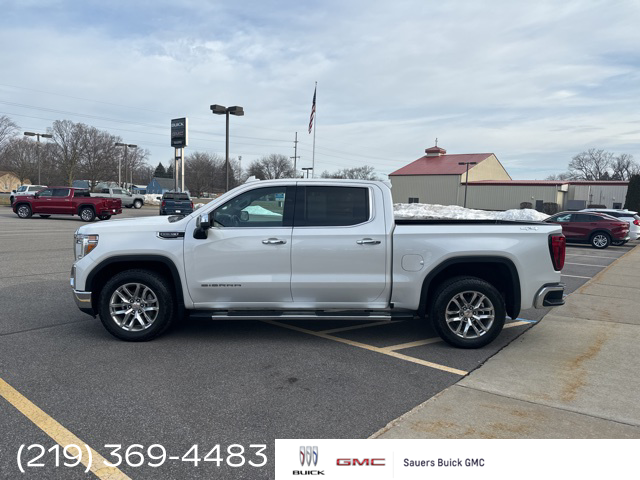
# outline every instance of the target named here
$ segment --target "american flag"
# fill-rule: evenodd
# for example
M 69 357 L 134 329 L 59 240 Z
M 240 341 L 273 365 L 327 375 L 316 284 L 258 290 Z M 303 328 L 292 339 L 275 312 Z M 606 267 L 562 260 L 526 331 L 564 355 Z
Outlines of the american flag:
M 314 94 L 312 103 L 312 107 L 310 117 L 308 133 L 310 134 L 312 130 L 313 126 L 314 116 L 315 118 L 316 106 L 316 95 L 317 85 L 314 89 Z

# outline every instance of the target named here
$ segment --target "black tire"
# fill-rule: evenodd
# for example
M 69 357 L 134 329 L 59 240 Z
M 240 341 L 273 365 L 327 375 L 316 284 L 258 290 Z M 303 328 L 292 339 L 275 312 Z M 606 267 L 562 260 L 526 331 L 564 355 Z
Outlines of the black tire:
M 134 269 L 119 273 L 109 280 L 101 290 L 98 302 L 98 311 L 101 321 L 109 333 L 122 340 L 129 341 L 148 341 L 163 333 L 172 323 L 175 311 L 175 301 L 170 289 L 163 278 L 157 274 L 148 270 Z M 127 313 L 121 305 L 131 305 Z M 124 301 L 128 298 L 133 299 L 133 303 Z M 154 307 L 158 310 L 145 310 Z
M 126 208 L 132 208 L 133 205 L 125 205 Z
M 14 197 L 12 196 L 9 197 L 10 201 L 10 205 L 12 205 L 14 202 Z
M 609 234 L 604 232 L 596 232 L 591 236 L 590 241 L 591 245 L 595 248 L 600 249 L 604 249 L 608 247 L 611 243 L 611 238 Z
M 16 214 L 17 214 L 19 218 L 24 219 L 30 218 L 32 216 L 32 212 L 31 207 L 27 204 L 20 204 L 16 209 Z
M 626 244 L 627 242 L 628 241 L 620 240 L 612 240 L 611 245 L 616 246 L 621 246 Z
M 435 291 L 429 317 L 438 335 L 446 342 L 455 347 L 471 349 L 484 347 L 493 341 L 501 332 L 506 318 L 506 312 L 503 298 L 494 286 L 484 280 L 474 277 L 455 277 L 445 282 Z M 476 318 L 482 313 L 491 318 L 483 319 Z
M 82 220 L 86 222 L 90 222 L 94 220 L 96 216 L 94 210 L 90 207 L 84 207 L 79 210 L 79 215 Z
M 135 200 L 133 206 L 136 208 L 134 209 L 139 209 L 143 206 L 143 202 L 140 200 Z
M 103 214 L 98 217 L 101 220 L 108 220 L 110 219 L 112 215 L 110 214 Z
M 39 216 L 42 218 L 46 218 L 45 219 L 50 217 L 52 215 L 44 215 L 40 214 Z

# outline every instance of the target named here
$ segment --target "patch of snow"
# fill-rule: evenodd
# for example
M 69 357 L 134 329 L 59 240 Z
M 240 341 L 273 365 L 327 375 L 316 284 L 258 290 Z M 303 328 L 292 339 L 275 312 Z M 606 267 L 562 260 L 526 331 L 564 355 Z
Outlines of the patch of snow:
M 282 215 L 278 213 L 274 212 L 273 212 L 258 205 L 252 205 L 254 206 L 249 206 L 243 209 L 243 211 L 245 211 L 251 215 L 272 216 L 277 216 L 281 217 Z
M 399 219 L 483 219 L 496 220 L 519 221 L 542 221 L 550 216 L 532 209 L 515 209 L 504 211 L 489 211 L 469 209 L 458 206 L 446 206 L 434 204 L 421 204 L 417 203 L 407 204 L 402 203 L 398 204 L 394 204 L 394 216 Z
M 162 196 L 161 194 L 145 194 L 144 196 L 144 200 L 145 204 L 152 205 L 160 205 Z

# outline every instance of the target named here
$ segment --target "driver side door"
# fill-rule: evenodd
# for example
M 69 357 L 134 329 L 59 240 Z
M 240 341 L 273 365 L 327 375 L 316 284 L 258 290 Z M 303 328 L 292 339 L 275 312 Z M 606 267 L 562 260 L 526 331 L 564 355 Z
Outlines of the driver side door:
M 243 192 L 216 208 L 210 215 L 211 228 L 207 229 L 207 239 L 194 239 L 192 232 L 187 231 L 185 237 L 185 269 L 187 273 L 189 293 L 197 308 L 218 309 L 282 308 L 293 301 L 291 291 L 291 247 L 295 186 L 281 186 L 257 188 Z

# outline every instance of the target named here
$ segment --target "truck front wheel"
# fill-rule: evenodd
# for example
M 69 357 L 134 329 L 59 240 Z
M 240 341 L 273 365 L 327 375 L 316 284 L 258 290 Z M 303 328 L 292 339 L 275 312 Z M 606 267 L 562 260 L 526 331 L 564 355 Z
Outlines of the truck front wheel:
M 430 312 L 430 317 L 436 331 L 443 340 L 456 347 L 463 348 L 480 348 L 492 342 L 500 333 L 504 325 L 506 314 L 503 298 L 493 285 L 479 278 L 471 277 L 455 277 L 445 282 L 436 290 Z
M 24 204 L 22 205 L 21 205 L 17 208 L 16 212 L 19 218 L 23 219 L 30 218 L 32 215 L 32 211 L 29 205 L 25 204 Z
M 101 321 L 107 330 L 117 338 L 128 341 L 148 341 L 163 333 L 170 325 L 173 319 L 174 311 L 174 303 L 173 296 L 162 278 L 151 271 L 136 269 L 121 272 L 110 279 L 105 285 L 100 293 L 98 309 Z

